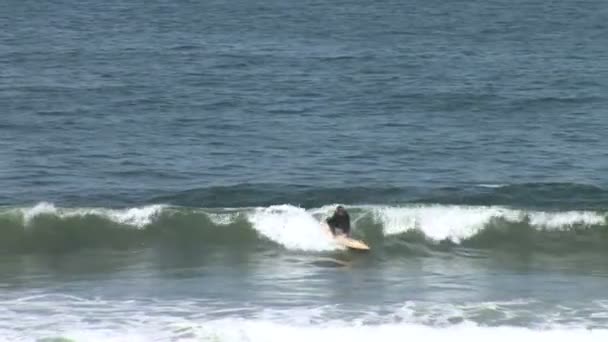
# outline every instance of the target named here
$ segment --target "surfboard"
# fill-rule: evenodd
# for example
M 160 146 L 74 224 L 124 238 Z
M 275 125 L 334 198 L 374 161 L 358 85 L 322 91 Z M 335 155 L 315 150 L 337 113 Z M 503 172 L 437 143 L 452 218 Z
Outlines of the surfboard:
M 364 251 L 371 250 L 369 246 L 363 242 L 359 240 L 353 239 L 343 235 L 338 235 L 334 237 L 334 240 L 340 244 L 343 245 L 348 248 L 358 250 L 366 250 Z
M 345 235 L 339 234 L 335 236 L 332 235 L 330 230 L 327 224 L 322 223 L 322 225 L 328 235 L 330 235 L 337 243 L 350 249 L 357 250 L 365 251 L 370 250 L 370 247 L 362 241 L 351 238 Z

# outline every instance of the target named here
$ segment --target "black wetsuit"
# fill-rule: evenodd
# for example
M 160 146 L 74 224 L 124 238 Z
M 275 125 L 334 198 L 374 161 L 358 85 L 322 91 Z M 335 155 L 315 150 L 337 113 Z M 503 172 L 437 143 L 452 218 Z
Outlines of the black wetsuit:
M 349 235 L 350 235 L 350 219 L 348 213 L 345 212 L 343 215 L 339 215 L 338 213 L 334 213 L 333 217 L 327 219 L 326 221 L 330 228 L 333 235 L 334 233 L 335 236 L 335 229 L 337 228 L 341 230 L 344 234 Z

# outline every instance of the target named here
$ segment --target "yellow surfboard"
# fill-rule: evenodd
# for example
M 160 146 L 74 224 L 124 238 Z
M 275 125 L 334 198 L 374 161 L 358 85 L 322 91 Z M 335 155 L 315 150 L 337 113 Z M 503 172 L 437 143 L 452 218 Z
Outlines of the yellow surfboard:
M 352 249 L 361 250 L 370 250 L 369 246 L 363 242 L 359 240 L 353 239 L 343 235 L 338 235 L 333 238 L 338 242 L 338 243 Z
M 346 247 L 351 249 L 365 251 L 370 250 L 370 247 L 362 241 L 351 238 L 345 235 L 339 234 L 334 237 L 326 223 L 322 223 L 323 226 L 328 235 L 332 236 L 333 239 L 339 244 Z

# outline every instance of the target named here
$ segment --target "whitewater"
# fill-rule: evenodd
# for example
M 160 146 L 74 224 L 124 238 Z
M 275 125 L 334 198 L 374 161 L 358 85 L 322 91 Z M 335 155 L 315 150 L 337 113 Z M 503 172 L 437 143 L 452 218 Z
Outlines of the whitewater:
M 408 302 L 388 308 L 370 307 L 362 311 L 349 311 L 334 305 L 296 308 L 279 310 L 250 305 L 229 309 L 220 307 L 217 302 L 201 300 L 155 300 L 140 298 L 125 300 L 88 299 L 70 295 L 42 295 L 38 294 L 15 299 L 0 298 L 1 314 L 11 322 L 0 322 L 0 336 L 7 341 L 182 341 L 228 341 L 232 342 L 251 341 L 307 341 L 311 340 L 328 341 L 345 339 L 362 342 L 377 339 L 390 342 L 408 339 L 425 339 L 431 341 L 450 339 L 473 341 L 511 341 L 515 339 L 526 341 L 551 339 L 558 341 L 599 341 L 608 337 L 608 326 L 608 317 L 600 312 L 608 306 L 606 301 L 586 303 L 590 309 L 598 313 L 587 320 L 576 320 L 576 308 L 555 306 L 542 317 L 535 317 L 533 311 L 526 312 L 534 303 L 528 300 L 469 303 L 460 305 L 446 304 L 441 305 L 430 302 Z M 533 322 L 532 328 L 506 324 L 479 324 L 474 317 L 484 312 L 493 312 L 498 316 L 503 315 L 505 321 L 515 321 L 516 316 Z M 349 313 L 349 320 L 335 318 Z M 564 323 L 568 318 L 577 322 Z
M 189 341 L 263 342 L 282 341 L 308 341 L 312 340 L 329 341 L 344 339 L 351 341 L 362 342 L 374 339 L 390 342 L 402 341 L 406 339 L 424 339 L 430 341 L 454 340 L 454 334 L 458 336 L 457 341 L 473 341 L 478 342 L 490 340 L 507 342 L 516 339 L 527 341 L 551 339 L 553 341 L 599 341 L 608 338 L 608 330 L 595 330 L 560 328 L 549 330 L 534 330 L 519 328 L 499 327 L 495 328 L 479 327 L 472 324 L 464 324 L 449 328 L 435 328 L 419 325 L 397 324 L 353 327 L 347 323 L 336 323 L 332 325 L 318 326 L 287 325 L 268 321 L 250 321 L 239 319 L 227 319 L 219 321 L 208 321 L 203 323 L 187 322 L 179 322 L 159 324 L 155 322 L 156 328 L 142 327 L 119 331 L 115 328 L 89 330 L 85 329 L 69 328 L 61 337 L 38 339 L 45 342 L 88 341 L 96 342 L 101 341 L 123 342 L 134 341 L 166 341 L 170 340 Z M 12 341 L 36 341 L 30 338 L 21 338 L 19 334 L 3 333 L 0 329 L 0 333 Z

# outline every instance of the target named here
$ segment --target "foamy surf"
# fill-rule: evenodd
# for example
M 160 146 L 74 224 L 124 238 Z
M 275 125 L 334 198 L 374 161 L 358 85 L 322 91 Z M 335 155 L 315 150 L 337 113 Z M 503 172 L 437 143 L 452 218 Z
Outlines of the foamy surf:
M 201 298 L 170 300 L 137 298 L 125 300 L 86 298 L 69 295 L 36 294 L 18 298 L 0 299 L 0 341 L 37 341 L 63 338 L 73 341 L 206 341 L 253 342 L 293 341 L 298 342 L 321 341 L 341 341 L 368 342 L 372 340 L 395 342 L 406 340 L 444 341 L 448 340 L 482 342 L 491 341 L 605 341 L 608 336 L 608 321 L 604 318 L 597 319 L 605 312 L 605 302 L 596 300 L 577 303 L 578 309 L 563 303 L 547 305 L 537 300 L 525 300 L 455 303 L 437 301 L 429 302 L 408 302 L 401 308 L 396 302 L 394 306 L 371 305 L 364 310 L 349 310 L 339 305 L 321 305 L 272 309 L 258 306 L 226 306 L 224 301 L 208 302 Z M 520 325 L 510 325 L 507 321 L 518 316 Z M 492 320 L 502 317 L 503 322 Z
M 312 251 L 325 251 L 338 249 L 338 246 L 323 229 L 319 221 L 309 212 L 304 209 L 288 205 L 282 205 L 256 209 L 248 218 L 252 224 L 254 229 L 267 238 L 280 244 L 289 249 Z
M 527 341 L 603 341 L 608 338 L 608 330 L 591 330 L 571 328 L 558 328 L 547 330 L 535 330 L 526 328 L 506 327 L 481 327 L 473 323 L 467 322 L 454 326 L 441 328 L 412 324 L 387 324 L 372 326 L 348 324 L 334 321 L 324 325 L 314 326 L 280 324 L 275 322 L 228 319 L 209 323 L 193 329 L 202 339 L 214 337 L 221 341 L 240 342 L 244 341 L 259 342 L 282 342 L 287 340 L 297 342 L 322 341 L 342 341 L 365 342 L 374 341 L 393 342 L 401 342 L 405 340 L 445 341 L 450 340 L 474 342 L 494 341 L 498 342 Z
M 514 223 L 528 223 L 533 227 L 540 230 L 545 229 L 567 229 L 575 225 L 590 226 L 606 224 L 606 219 L 603 213 L 588 211 L 545 212 L 541 211 L 528 211 L 497 206 L 470 206 L 448 205 L 413 205 L 401 207 L 391 207 L 371 206 L 366 208 L 372 213 L 373 220 L 382 225 L 384 235 L 394 235 L 417 229 L 422 232 L 428 237 L 434 240 L 450 240 L 456 242 L 470 238 L 481 231 L 494 220 L 501 220 Z
M 515 220 L 518 214 L 516 211 L 495 207 L 486 208 L 482 207 L 442 206 L 436 206 L 391 207 L 377 208 L 372 208 L 373 215 L 376 221 L 383 225 L 383 230 L 386 235 L 393 235 L 416 229 L 421 231 L 428 237 L 435 240 L 442 240 L 449 239 L 456 242 L 471 237 L 481 230 L 493 217 L 503 217 Z
M 62 332 L 49 333 L 51 337 L 44 337 L 44 341 L 54 341 L 95 342 L 99 341 L 124 342 L 153 341 L 211 341 L 234 342 L 279 342 L 342 341 L 363 342 L 376 341 L 391 342 L 416 341 L 421 340 L 434 342 L 453 341 L 482 342 L 543 341 L 564 342 L 568 341 L 587 342 L 599 342 L 608 340 L 608 330 L 603 329 L 591 330 L 580 328 L 557 327 L 543 330 L 503 326 L 497 327 L 484 327 L 468 322 L 448 327 L 435 327 L 412 324 L 386 324 L 371 326 L 349 324 L 345 322 L 334 321 L 321 325 L 305 325 L 285 324 L 269 321 L 231 318 L 204 322 L 191 322 L 168 319 L 157 322 L 151 321 L 148 326 L 117 327 L 104 329 L 68 328 Z M 36 339 L 0 331 L 0 337 L 9 337 L 11 341 L 39 341 L 43 338 Z

